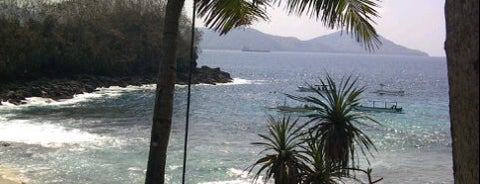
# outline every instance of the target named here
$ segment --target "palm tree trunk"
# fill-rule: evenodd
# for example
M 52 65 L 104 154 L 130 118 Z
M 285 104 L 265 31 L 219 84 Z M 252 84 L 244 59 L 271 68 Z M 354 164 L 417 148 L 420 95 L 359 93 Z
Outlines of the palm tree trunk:
M 184 4 L 184 0 L 168 0 L 166 8 L 165 21 L 162 45 L 162 59 L 159 65 L 159 73 L 157 77 L 157 82 L 156 95 L 153 116 L 153 121 L 151 134 L 150 149 L 145 184 L 161 184 L 165 183 L 165 170 L 168 144 L 172 121 L 173 106 L 174 86 L 176 78 L 176 62 L 177 42 L 179 23 L 179 19 Z
M 450 94 L 450 105 L 451 129 L 453 156 L 453 166 L 455 183 L 478 183 L 479 179 L 479 52 L 479 0 L 446 0 L 445 9 L 447 38 L 445 44 L 446 51 Z

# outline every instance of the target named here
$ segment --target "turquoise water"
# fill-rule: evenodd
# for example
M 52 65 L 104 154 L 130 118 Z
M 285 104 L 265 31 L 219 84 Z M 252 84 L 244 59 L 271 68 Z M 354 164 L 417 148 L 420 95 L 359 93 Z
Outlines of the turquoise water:
M 293 105 L 297 102 L 286 99 L 283 93 L 302 95 L 309 94 L 296 92 L 297 86 L 315 82 L 327 73 L 337 79 L 347 75 L 358 77 L 358 84 L 366 86 L 367 90 L 363 95 L 366 104 L 372 100 L 396 101 L 404 110 L 402 114 L 380 113 L 369 113 L 385 126 L 366 129 L 367 134 L 372 137 L 378 149 L 369 166 L 364 162 L 364 167 L 371 167 L 375 177 L 384 177 L 383 183 L 453 183 L 453 179 L 448 101 L 448 83 L 445 58 L 406 56 L 385 56 L 282 52 L 256 53 L 233 51 L 214 51 L 204 50 L 198 60 L 199 66 L 219 67 L 236 78 L 233 83 L 218 85 L 196 85 L 192 87 L 192 99 L 187 167 L 187 183 L 249 183 L 250 176 L 240 173 L 259 157 L 258 152 L 262 149 L 249 144 L 260 139 L 257 134 L 266 132 L 267 114 L 277 114 L 267 108 L 286 103 Z M 0 142 L 9 142 L 10 146 L 0 148 L 0 167 L 11 168 L 30 183 L 93 183 L 143 183 L 148 155 L 152 111 L 154 96 L 154 86 L 130 87 L 124 88 L 115 87 L 102 89 L 95 93 L 79 95 L 73 99 L 60 102 L 50 102 L 45 99 L 30 99 L 28 105 L 20 106 L 0 105 Z M 186 86 L 176 86 L 173 126 L 168 156 L 167 183 L 181 183 L 181 179 L 186 103 Z M 370 92 L 381 88 L 378 84 L 386 84 L 385 88 L 406 90 L 405 96 L 381 96 Z

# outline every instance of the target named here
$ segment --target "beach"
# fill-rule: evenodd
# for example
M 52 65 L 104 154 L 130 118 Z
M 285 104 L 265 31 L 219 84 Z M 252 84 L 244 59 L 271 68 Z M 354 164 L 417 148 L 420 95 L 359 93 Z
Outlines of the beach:
M 24 182 L 18 177 L 10 170 L 6 168 L 2 167 L 0 167 L 0 184 L 27 184 Z

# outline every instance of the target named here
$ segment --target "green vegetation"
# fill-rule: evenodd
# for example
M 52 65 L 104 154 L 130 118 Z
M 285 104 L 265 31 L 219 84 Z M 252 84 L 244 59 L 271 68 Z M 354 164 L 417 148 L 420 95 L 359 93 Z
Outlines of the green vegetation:
M 355 84 L 357 80 L 350 77 L 343 79 L 338 85 L 328 74 L 325 80 L 320 80 L 321 85 L 331 86 L 331 90 L 324 92 L 317 88 L 310 86 L 316 96 L 309 96 L 305 97 L 289 95 L 286 95 L 293 99 L 304 103 L 309 104 L 308 109 L 317 112 L 306 116 L 311 119 L 309 122 L 314 124 L 312 128 L 320 133 L 319 139 L 320 145 L 323 150 L 326 160 L 331 163 L 345 168 L 349 166 L 350 161 L 354 167 L 355 165 L 356 144 L 362 153 L 367 159 L 367 152 L 371 154 L 370 149 L 376 149 L 373 143 L 365 133 L 358 128 L 360 125 L 365 127 L 372 126 L 366 122 L 371 122 L 379 126 L 380 123 L 363 113 L 353 110 L 356 106 L 360 105 L 360 94 L 364 91 L 364 87 L 357 88 Z
M 313 86 L 309 87 L 314 91 L 316 96 L 300 97 L 286 94 L 291 98 L 307 104 L 304 108 L 313 112 L 306 115 L 309 121 L 297 127 L 298 119 L 290 123 L 290 117 L 278 121 L 270 116 L 269 123 L 269 135 L 258 135 L 266 142 L 257 142 L 252 144 L 263 146 L 265 150 L 261 152 L 273 152 L 274 154 L 269 153 L 258 160 L 248 169 L 250 173 L 256 165 L 261 167 L 255 175 L 257 180 L 266 168 L 265 182 L 273 176 L 275 183 L 283 184 L 306 183 L 336 183 L 347 178 L 362 182 L 348 171 L 361 171 L 368 175 L 368 183 L 374 183 L 381 180 L 372 181 L 371 175 L 371 169 L 364 170 L 360 168 L 356 151 L 360 150 L 367 160 L 367 152 L 372 156 L 371 149 L 377 150 L 370 138 L 359 128 L 381 124 L 363 113 L 353 111 L 354 107 L 358 105 L 360 100 L 359 96 L 365 89 L 355 87 L 356 81 L 348 77 L 344 79 L 338 84 L 327 74 L 326 80 L 320 80 L 321 84 L 330 86 L 331 90 L 323 91 Z
M 161 51 L 165 3 L 160 0 L 99 0 L 95 1 L 87 0 L 67 0 L 63 1 L 33 0 L 20 1 L 16 0 L 0 0 L 0 67 L 0 82 L 19 81 L 28 81 L 43 77 L 50 78 L 57 78 L 68 77 L 79 74 L 85 74 L 109 76 L 138 76 L 154 74 L 158 73 L 158 63 L 162 58 Z M 180 31 L 177 63 L 179 72 L 188 71 L 188 64 L 190 60 L 190 22 L 182 15 L 180 22 Z
M 301 181 L 302 161 L 307 159 L 297 150 L 303 142 L 301 131 L 305 125 L 300 126 L 296 126 L 298 122 L 298 118 L 291 123 L 289 116 L 288 118 L 284 117 L 280 120 L 276 120 L 271 115 L 269 118 L 269 136 L 263 135 L 258 135 L 267 142 L 256 142 L 251 144 L 266 147 L 262 152 L 270 151 L 275 153 L 273 154 L 269 154 L 259 159 L 250 167 L 249 172 L 251 172 L 255 166 L 262 165 L 254 177 L 256 181 L 266 168 L 266 176 L 263 180 L 268 181 L 272 176 L 275 181 L 281 181 L 285 183 L 297 183 Z

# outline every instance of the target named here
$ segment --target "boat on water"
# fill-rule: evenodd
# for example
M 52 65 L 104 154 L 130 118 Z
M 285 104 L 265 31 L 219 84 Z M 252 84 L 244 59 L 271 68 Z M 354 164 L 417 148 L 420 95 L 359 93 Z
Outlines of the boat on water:
M 270 52 L 270 50 L 262 49 L 252 49 L 247 47 L 243 47 L 241 50 L 241 51 L 246 52 Z
M 380 95 L 394 95 L 401 96 L 405 95 L 405 91 L 403 90 L 398 90 L 384 89 L 385 85 L 384 84 L 380 84 L 381 88 L 381 89 L 374 91 L 371 93 L 376 93 Z
M 313 111 L 301 106 L 293 107 L 282 105 L 284 106 L 277 106 L 273 108 L 276 109 L 277 109 L 281 111 L 290 112 L 294 112 L 305 113 Z
M 281 112 L 288 113 L 296 113 L 306 115 L 313 113 L 315 113 L 315 110 L 310 109 L 309 110 L 307 106 L 295 106 L 295 107 L 284 105 L 280 105 L 275 107 L 269 108 L 272 109 L 277 110 Z
M 377 90 L 371 93 L 376 93 L 382 95 L 394 95 L 401 96 L 405 95 L 405 91 L 401 90 L 386 90 L 380 89 L 382 90 Z
M 377 101 L 372 101 L 372 106 L 368 106 L 360 105 L 355 107 L 355 110 L 362 111 L 384 112 L 393 113 L 401 113 L 403 109 L 403 108 L 398 106 L 397 102 L 393 102 Z
M 330 91 L 332 90 L 331 86 L 327 85 L 323 85 L 317 84 L 319 85 L 307 86 L 298 86 L 298 87 L 297 91 L 302 92 L 313 92 L 318 91 L 325 92 Z

